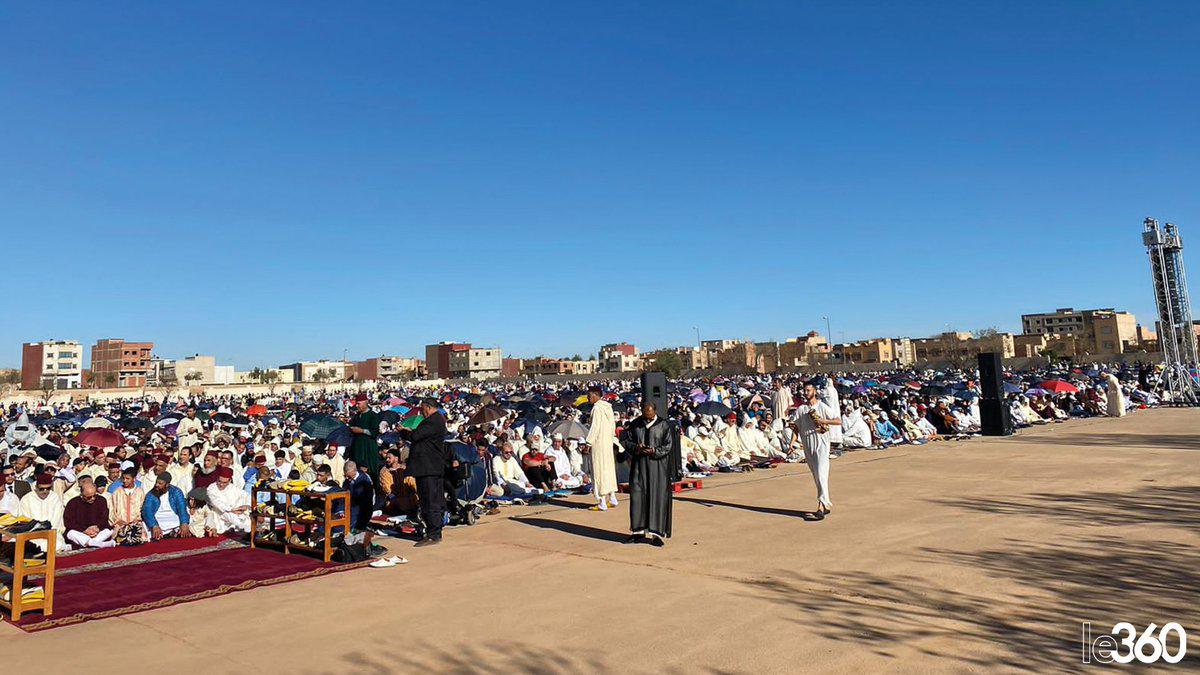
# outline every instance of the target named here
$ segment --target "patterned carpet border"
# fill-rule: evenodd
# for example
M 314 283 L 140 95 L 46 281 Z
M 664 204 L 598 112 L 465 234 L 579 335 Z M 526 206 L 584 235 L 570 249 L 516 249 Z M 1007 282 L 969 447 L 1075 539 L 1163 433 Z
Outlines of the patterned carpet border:
M 319 568 L 274 578 L 261 580 L 251 580 L 233 585 L 224 585 L 211 589 L 181 596 L 175 596 L 151 602 L 128 606 L 102 612 L 76 614 L 71 616 L 49 619 L 39 622 L 27 624 L 9 624 L 29 633 L 77 624 L 93 620 L 109 618 L 176 605 L 240 591 L 290 582 L 349 570 L 367 565 L 368 561 Z
M 210 547 L 167 553 L 156 554 L 135 558 L 130 558 L 107 562 L 97 563 L 56 570 L 56 578 L 63 576 L 155 562 L 181 558 L 235 548 L 245 548 L 246 544 L 233 540 L 227 540 Z

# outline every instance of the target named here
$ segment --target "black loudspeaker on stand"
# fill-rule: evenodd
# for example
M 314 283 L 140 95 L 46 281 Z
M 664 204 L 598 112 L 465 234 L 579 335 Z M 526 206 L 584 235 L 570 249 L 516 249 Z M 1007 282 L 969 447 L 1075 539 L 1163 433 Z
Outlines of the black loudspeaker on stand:
M 658 417 L 664 420 L 668 419 L 667 379 L 665 373 L 659 372 L 646 372 L 641 375 L 642 397 L 642 403 L 649 402 L 654 403 Z
M 1000 355 L 996 353 L 979 353 L 978 358 L 980 387 L 981 391 L 980 410 L 981 433 L 986 436 L 1005 436 L 1012 435 L 1014 430 L 1009 408 L 1004 399 L 1002 384 L 1003 365 Z

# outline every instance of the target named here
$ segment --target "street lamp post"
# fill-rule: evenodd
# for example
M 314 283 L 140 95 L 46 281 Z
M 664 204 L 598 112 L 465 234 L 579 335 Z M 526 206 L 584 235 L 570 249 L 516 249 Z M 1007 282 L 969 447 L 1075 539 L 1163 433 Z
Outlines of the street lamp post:
M 827 330 L 826 333 L 827 340 L 830 346 L 831 355 L 832 357 L 832 337 L 829 317 L 826 315 L 821 318 L 825 321 Z

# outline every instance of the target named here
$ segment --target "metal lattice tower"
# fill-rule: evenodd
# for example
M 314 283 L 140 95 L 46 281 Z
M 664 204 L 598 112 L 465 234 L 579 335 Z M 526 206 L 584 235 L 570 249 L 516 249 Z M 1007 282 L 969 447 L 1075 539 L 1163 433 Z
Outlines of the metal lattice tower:
M 1182 241 L 1174 224 L 1168 222 L 1161 229 L 1157 220 L 1148 218 L 1144 221 L 1143 242 L 1147 249 L 1159 319 L 1158 339 L 1164 356 L 1163 393 L 1168 394 L 1175 403 L 1200 404 L 1200 387 L 1197 383 L 1196 374 L 1198 363 L 1196 339 L 1192 323 L 1191 308 L 1182 256 Z

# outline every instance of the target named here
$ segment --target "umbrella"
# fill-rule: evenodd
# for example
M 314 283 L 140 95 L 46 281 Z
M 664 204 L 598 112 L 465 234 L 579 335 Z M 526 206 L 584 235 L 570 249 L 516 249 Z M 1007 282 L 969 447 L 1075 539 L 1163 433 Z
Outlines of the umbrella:
M 380 435 L 379 440 L 380 444 L 390 445 L 397 444 L 401 439 L 399 432 L 389 432 Z
M 249 420 L 247 417 L 237 416 L 227 413 L 218 413 L 211 418 L 214 422 L 231 427 L 239 427 L 243 428 L 249 426 Z
M 954 397 L 963 400 L 969 400 L 980 397 L 978 393 L 972 390 L 958 390 L 954 392 Z
M 577 407 L 582 405 L 588 402 L 588 397 L 585 395 L 581 395 L 574 399 L 573 405 Z
M 612 407 L 615 412 L 625 412 L 629 410 L 630 404 L 623 401 L 619 401 L 612 403 Z M 581 410 L 584 408 L 581 406 Z
M 885 384 L 879 388 L 889 392 L 895 393 L 898 392 L 903 391 L 904 387 L 899 385 L 891 384 Z
M 522 415 L 521 420 L 527 424 L 531 423 L 535 425 L 543 425 L 549 421 L 549 415 L 543 411 L 536 409 L 525 411 Z
M 409 412 L 410 408 L 404 405 L 395 405 L 387 409 L 393 412 L 403 415 Z
M 120 420 L 118 424 L 119 427 L 126 430 L 131 430 L 148 429 L 154 426 L 152 422 L 148 419 L 143 417 L 131 417 Z
M 583 425 L 579 422 L 573 419 L 568 419 L 556 423 L 550 426 L 547 430 L 547 435 L 561 434 L 563 438 L 586 438 L 589 432 L 588 428 Z
M 1003 382 L 1002 387 L 1003 393 L 1010 394 L 1018 394 L 1022 392 L 1022 388 L 1020 385 L 1009 382 Z
M 378 414 L 380 421 L 386 422 L 390 425 L 395 425 L 401 420 L 401 414 L 393 410 L 385 410 Z
M 352 441 L 352 434 L 348 426 L 342 426 L 333 430 L 325 439 L 330 445 L 335 445 L 341 447 L 347 447 L 351 445 Z
M 311 437 L 322 439 L 327 438 L 335 429 L 345 426 L 342 422 L 331 416 L 327 415 L 315 415 L 305 420 L 300 426 L 300 431 Z
M 415 429 L 425 418 L 421 415 L 416 415 L 416 416 L 407 418 L 402 421 L 401 426 L 405 428 L 411 429 Z
M 109 419 L 98 416 L 97 417 L 93 417 L 87 420 L 83 423 L 82 427 L 86 429 L 99 428 L 110 428 L 113 426 L 111 421 Z
M 757 394 L 753 394 L 752 396 L 745 398 L 742 402 L 743 407 L 748 408 L 756 403 L 762 404 L 766 405 L 761 395 Z
M 494 406 L 485 406 L 476 411 L 468 420 L 468 425 L 475 425 L 475 426 L 487 424 L 503 418 L 507 413 L 501 408 Z
M 106 428 L 91 428 L 83 430 L 79 433 L 76 439 L 79 444 L 98 448 L 117 447 L 125 444 L 125 438 L 120 432 Z
M 387 399 L 385 403 L 388 407 L 402 406 L 408 402 L 405 399 L 393 396 Z
M 1078 393 L 1078 388 L 1066 382 L 1058 380 L 1048 380 L 1041 382 L 1038 386 L 1042 389 L 1054 393 Z
M 702 415 L 712 415 L 720 417 L 733 413 L 732 409 L 725 405 L 716 401 L 706 401 L 696 406 L 695 413 Z
M 245 411 L 247 416 L 260 416 L 265 414 L 268 412 L 266 406 L 257 404 L 251 406 Z
M 870 391 L 870 387 L 863 385 L 859 385 L 852 388 L 852 393 L 858 394 L 862 394 L 866 393 Z
M 1036 388 L 1031 388 L 1025 392 L 1025 395 L 1030 396 L 1050 395 L 1052 393 L 1044 389 Z

